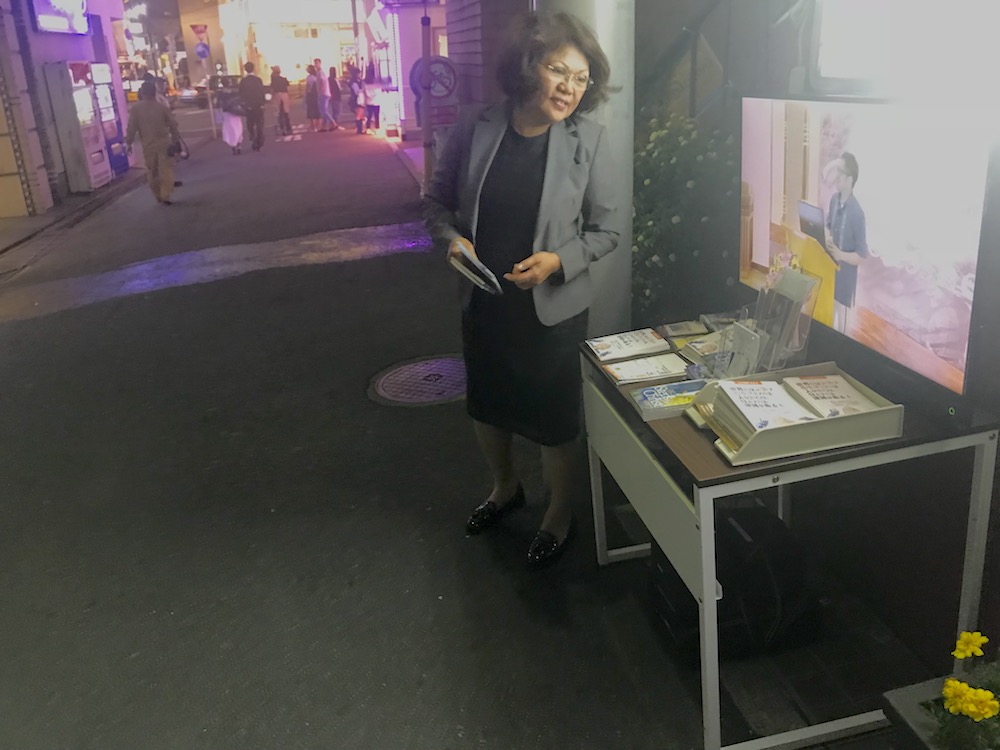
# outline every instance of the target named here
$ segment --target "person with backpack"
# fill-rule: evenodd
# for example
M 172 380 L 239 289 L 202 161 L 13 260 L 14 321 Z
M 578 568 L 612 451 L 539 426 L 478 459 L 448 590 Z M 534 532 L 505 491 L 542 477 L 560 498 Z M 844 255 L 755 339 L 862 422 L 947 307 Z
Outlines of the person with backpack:
M 125 142 L 130 154 L 134 141 L 138 138 L 141 143 L 149 187 L 157 201 L 164 205 L 172 205 L 171 194 L 174 187 L 172 149 L 181 138 L 177 122 L 168 106 L 157 101 L 155 81 L 145 81 L 140 88 L 139 99 L 129 110 L 129 118 Z

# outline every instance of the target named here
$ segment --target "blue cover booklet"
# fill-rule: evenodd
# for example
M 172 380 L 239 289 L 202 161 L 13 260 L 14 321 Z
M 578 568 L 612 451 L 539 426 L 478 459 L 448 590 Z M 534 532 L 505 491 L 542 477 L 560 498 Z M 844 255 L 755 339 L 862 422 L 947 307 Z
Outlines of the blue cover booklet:
M 630 392 L 630 396 L 644 421 L 648 421 L 682 414 L 700 390 L 709 382 L 703 379 L 648 386 L 636 389 Z

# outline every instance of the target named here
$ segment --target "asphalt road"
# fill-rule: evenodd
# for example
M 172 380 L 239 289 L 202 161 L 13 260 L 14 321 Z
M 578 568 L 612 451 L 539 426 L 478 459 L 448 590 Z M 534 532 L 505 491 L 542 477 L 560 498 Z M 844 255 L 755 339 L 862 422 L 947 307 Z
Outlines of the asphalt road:
M 0 274 L 7 288 L 56 279 L 108 271 L 133 263 L 192 250 L 236 244 L 277 240 L 337 229 L 413 222 L 419 219 L 419 186 L 386 140 L 343 130 L 331 133 L 304 133 L 287 142 L 276 140 L 270 110 L 267 121 L 267 141 L 263 150 L 235 157 L 220 139 L 197 145 L 196 138 L 209 124 L 207 111 L 181 110 L 177 115 L 193 151 L 191 158 L 178 164 L 175 176 L 184 183 L 174 192 L 174 206 L 159 206 L 143 185 L 102 208 L 70 228 L 48 232 L 0 256 Z

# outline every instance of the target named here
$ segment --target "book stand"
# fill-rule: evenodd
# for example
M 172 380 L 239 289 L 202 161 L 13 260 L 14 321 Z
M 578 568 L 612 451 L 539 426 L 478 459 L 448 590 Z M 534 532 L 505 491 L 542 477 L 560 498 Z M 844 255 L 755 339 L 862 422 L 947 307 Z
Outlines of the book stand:
M 997 445 L 998 423 L 991 418 L 965 425 L 941 427 L 910 408 L 901 436 L 892 439 L 732 467 L 713 446 L 713 436 L 697 429 L 687 418 L 677 417 L 644 423 L 629 402 L 625 388 L 615 388 L 600 371 L 595 359 L 581 346 L 584 403 L 589 454 L 597 558 L 600 565 L 648 555 L 649 543 L 608 550 L 601 468 L 606 468 L 699 604 L 704 746 L 707 750 L 722 750 L 717 601 L 725 595 L 716 579 L 715 504 L 718 499 L 778 487 L 779 516 L 783 516 L 787 487 L 798 482 L 959 450 L 973 449 L 974 458 L 957 630 L 974 630 L 979 611 Z M 863 733 L 888 724 L 884 711 L 877 710 L 728 746 L 725 750 L 763 750 L 767 748 L 801 748 L 843 737 Z

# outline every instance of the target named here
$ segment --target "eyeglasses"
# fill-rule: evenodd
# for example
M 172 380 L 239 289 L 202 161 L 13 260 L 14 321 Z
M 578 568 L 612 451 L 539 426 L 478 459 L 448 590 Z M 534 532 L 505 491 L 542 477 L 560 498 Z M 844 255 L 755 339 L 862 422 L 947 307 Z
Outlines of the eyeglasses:
M 547 73 L 552 80 L 557 83 L 562 82 L 574 89 L 581 90 L 585 90 L 594 83 L 588 74 L 580 73 L 575 74 L 560 66 L 556 66 L 548 64 L 544 64 Z

